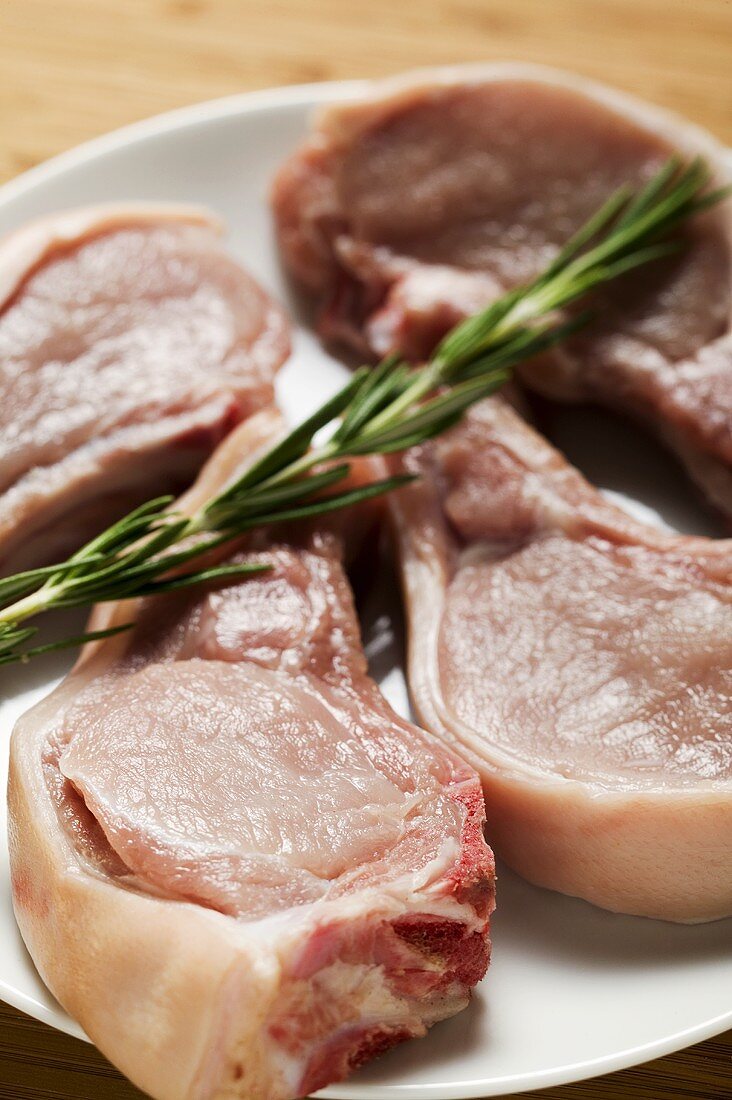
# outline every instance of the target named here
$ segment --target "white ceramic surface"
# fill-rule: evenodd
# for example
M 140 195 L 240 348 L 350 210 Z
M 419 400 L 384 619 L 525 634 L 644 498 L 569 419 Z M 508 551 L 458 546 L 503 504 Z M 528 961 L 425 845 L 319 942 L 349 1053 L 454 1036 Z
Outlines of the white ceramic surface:
M 530 886 L 502 870 L 494 929 L 494 962 L 467 1012 L 435 1028 L 427 1039 L 392 1052 L 347 1082 L 324 1091 L 323 1096 L 369 1100 L 419 1100 L 493 1096 L 571 1081 L 634 1064 L 695 1042 L 732 1026 L 732 920 L 693 928 L 611 915 L 586 904 Z M 265 193 L 274 170 L 302 134 L 312 106 L 347 94 L 355 85 L 334 84 L 285 89 L 237 97 L 176 112 L 120 131 L 54 160 L 0 189 L 0 233 L 45 212 L 84 203 L 123 198 L 193 201 L 210 205 L 229 223 L 231 248 L 269 289 L 289 301 L 273 244 Z M 673 462 L 627 427 L 599 414 L 559 412 L 552 415 L 549 430 L 598 483 L 647 516 L 683 530 L 707 530 L 706 522 Z M 0 842 L 0 998 L 54 1026 L 80 1036 L 80 1030 L 45 991 L 22 944 L 12 917 L 5 841 Z M 293 359 L 282 375 L 280 393 L 286 412 L 299 419 L 344 377 L 344 369 L 302 328 L 298 330 Z M 7 745 L 14 719 L 64 672 L 71 659 L 59 658 L 0 673 L 0 782 L 4 785 Z M 401 647 L 389 600 L 383 597 L 365 609 L 367 638 L 376 674 L 399 709 L 407 708 L 400 666 Z M 0 837 L 5 838 L 5 800 L 0 807 Z

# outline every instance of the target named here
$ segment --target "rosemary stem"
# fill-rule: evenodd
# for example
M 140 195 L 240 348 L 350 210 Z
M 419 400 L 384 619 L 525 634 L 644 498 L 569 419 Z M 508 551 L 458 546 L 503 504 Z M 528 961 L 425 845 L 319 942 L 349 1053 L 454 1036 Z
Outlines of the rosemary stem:
M 277 473 L 272 475 L 261 484 L 263 488 L 270 488 L 286 483 L 307 473 L 316 466 L 331 459 L 339 457 L 340 449 L 329 441 L 323 445 L 314 448 L 298 459 L 292 462 Z
M 16 625 L 52 606 L 61 592 L 61 586 L 44 586 L 4 608 L 0 609 L 0 624 L 5 623 Z
M 416 374 L 414 379 L 406 389 L 378 414 L 371 419 L 363 434 L 366 439 L 391 426 L 398 422 L 401 415 L 406 412 L 434 390 L 439 383 L 442 371 L 443 365 L 438 359 L 434 360 Z
M 668 236 L 682 221 L 729 196 L 729 189 L 708 191 L 709 172 L 700 160 L 685 166 L 674 157 L 640 191 L 622 187 L 576 232 L 535 280 L 504 295 L 447 334 L 425 366 L 413 369 L 400 355 L 387 356 L 373 371 L 364 366 L 332 397 L 189 517 L 171 511 L 172 497 L 152 499 L 114 523 L 65 562 L 0 579 L 0 602 L 16 600 L 0 608 L 0 665 L 46 653 L 50 646 L 27 647 L 37 628 L 20 625 L 42 611 L 107 601 L 152 596 L 204 582 L 241 577 L 265 567 L 256 564 L 206 565 L 204 555 L 253 528 L 315 516 L 361 502 L 405 484 L 399 476 L 327 493 L 347 477 L 354 456 L 405 450 L 435 437 L 455 423 L 470 405 L 497 390 L 519 363 L 563 341 L 587 319 L 585 314 L 562 321 L 557 312 L 633 268 L 670 254 L 681 242 Z M 52 644 L 53 649 L 96 639 L 124 628 L 117 627 Z M 321 431 L 333 431 L 323 443 L 314 443 Z

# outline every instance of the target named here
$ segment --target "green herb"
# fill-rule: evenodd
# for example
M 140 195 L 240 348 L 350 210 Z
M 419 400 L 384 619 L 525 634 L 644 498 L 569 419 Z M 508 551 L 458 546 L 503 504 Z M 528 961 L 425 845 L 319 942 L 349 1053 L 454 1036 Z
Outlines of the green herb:
M 26 648 L 37 628 L 23 625 L 41 611 L 158 594 L 208 581 L 246 577 L 268 566 L 248 563 L 185 570 L 187 564 L 247 531 L 273 523 L 312 517 L 360 502 L 402 486 L 409 478 L 397 477 L 329 494 L 351 471 L 347 459 L 361 455 L 402 451 L 436 436 L 455 424 L 470 405 L 495 392 L 511 375 L 513 367 L 566 338 L 588 319 L 586 313 L 568 320 L 557 319 L 560 310 L 635 267 L 667 255 L 681 246 L 673 231 L 689 217 L 723 199 L 728 191 L 709 191 L 709 170 L 699 159 L 686 166 L 674 158 L 637 194 L 623 187 L 573 237 L 544 272 L 531 283 L 510 292 L 448 333 L 426 365 L 415 370 L 396 354 L 372 368 L 362 367 L 336 395 L 189 518 L 170 509 L 172 497 L 154 499 L 122 518 L 62 564 L 28 571 L 0 580 L 0 663 L 26 659 L 53 648 L 79 644 L 126 628 L 91 633 L 55 645 Z M 315 436 L 330 429 L 327 441 L 314 444 Z

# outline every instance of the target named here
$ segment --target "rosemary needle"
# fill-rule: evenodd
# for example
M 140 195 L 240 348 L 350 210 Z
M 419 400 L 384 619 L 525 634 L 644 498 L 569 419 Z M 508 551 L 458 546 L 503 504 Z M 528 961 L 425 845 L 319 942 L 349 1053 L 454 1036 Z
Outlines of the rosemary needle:
M 728 190 L 709 190 L 710 173 L 699 158 L 686 165 L 673 157 L 643 189 L 620 188 L 560 251 L 552 263 L 533 281 L 508 293 L 450 331 L 424 366 L 413 370 L 399 355 L 389 356 L 373 369 L 361 367 L 341 390 L 191 517 L 171 511 L 172 497 L 159 497 L 130 512 L 62 563 L 0 579 L 0 664 L 29 658 L 50 649 L 77 645 L 121 630 L 94 632 L 47 646 L 27 647 L 37 628 L 23 624 L 43 611 L 142 596 L 151 596 L 203 582 L 245 577 L 268 568 L 264 564 L 245 563 L 185 570 L 188 563 L 246 531 L 272 523 L 315 516 L 369 499 L 402 485 L 409 478 L 397 477 L 330 493 L 350 474 L 349 457 L 400 451 L 435 437 L 457 422 L 468 407 L 501 387 L 516 365 L 566 338 L 586 320 L 586 315 L 560 321 L 557 312 L 625 272 L 675 251 L 681 243 L 672 233 L 684 220 L 726 197 Z M 314 436 L 330 426 L 332 432 L 326 442 L 313 446 Z

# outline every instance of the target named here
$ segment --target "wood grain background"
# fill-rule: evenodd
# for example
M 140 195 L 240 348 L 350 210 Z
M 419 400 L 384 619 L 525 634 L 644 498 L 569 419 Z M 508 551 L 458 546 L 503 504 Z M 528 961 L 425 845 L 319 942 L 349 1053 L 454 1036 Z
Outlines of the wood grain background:
M 0 0 L 0 182 L 57 153 L 112 128 L 177 106 L 253 88 L 339 78 L 383 75 L 418 65 L 499 58 L 518 58 L 569 67 L 645 96 L 688 115 L 732 144 L 732 0 L 368 0 L 59 0 Z M 139 1095 L 94 1050 L 0 1006 L 0 1100 L 131 1100 Z M 527 1095 L 550 1100 L 723 1100 L 732 1097 L 732 1038 L 732 1034 L 639 1068 L 580 1084 Z

